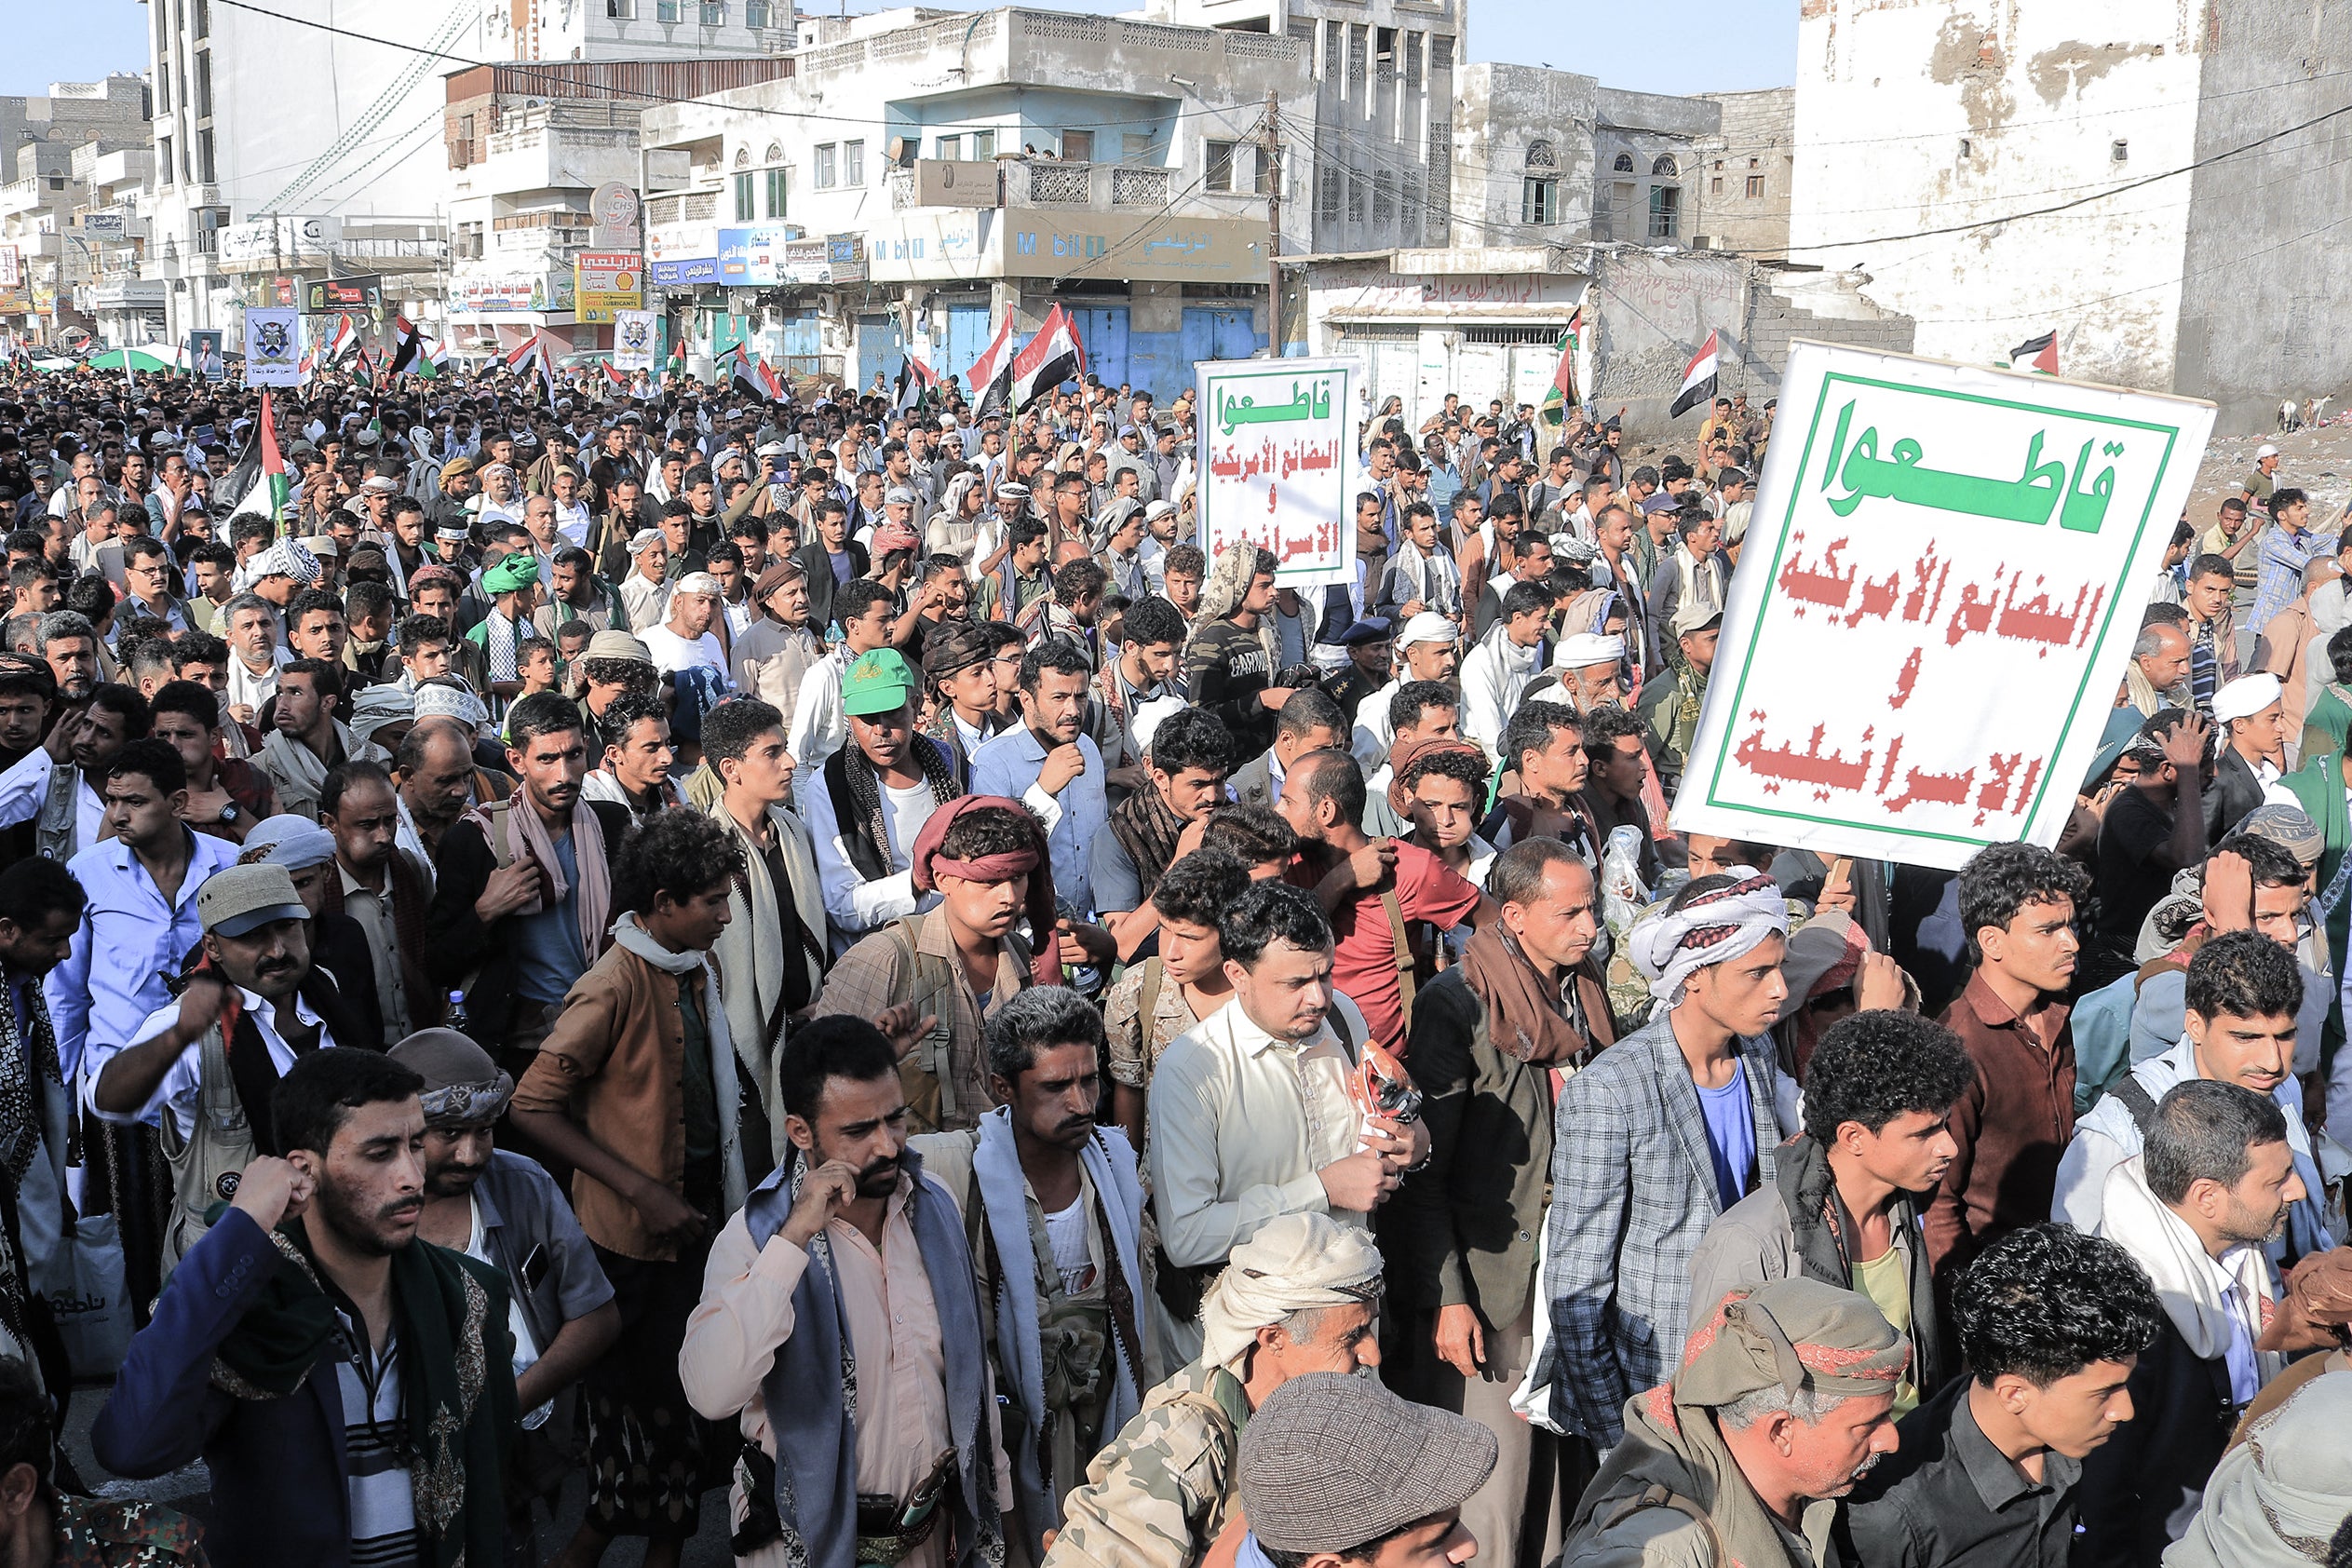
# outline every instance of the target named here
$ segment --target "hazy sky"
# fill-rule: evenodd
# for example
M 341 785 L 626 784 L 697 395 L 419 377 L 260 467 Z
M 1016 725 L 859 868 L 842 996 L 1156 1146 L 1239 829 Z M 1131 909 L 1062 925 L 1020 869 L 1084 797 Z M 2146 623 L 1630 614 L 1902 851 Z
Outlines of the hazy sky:
M 1548 65 L 1599 76 L 1605 85 L 1657 92 L 1731 90 L 1786 85 L 1793 80 L 1797 5 L 1792 0 L 1470 0 L 1470 57 Z M 96 0 L 86 7 L 28 4 L 10 6 L 8 65 L 0 72 L 0 94 L 40 93 L 51 80 L 91 80 L 112 70 L 142 71 L 150 10 L 133 0 Z M 1056 8 L 1115 11 L 1137 8 L 1133 0 L 1042 0 Z M 853 12 L 881 8 L 875 0 L 851 0 Z M 809 9 L 831 9 L 822 0 Z

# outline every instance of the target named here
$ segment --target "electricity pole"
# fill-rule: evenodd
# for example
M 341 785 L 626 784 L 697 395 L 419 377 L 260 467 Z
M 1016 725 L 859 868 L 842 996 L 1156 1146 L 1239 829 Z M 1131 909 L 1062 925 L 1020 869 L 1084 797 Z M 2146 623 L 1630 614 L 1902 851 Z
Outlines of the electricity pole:
M 1268 200 L 1269 236 L 1267 251 L 1269 273 L 1268 319 L 1270 357 L 1278 358 L 1282 356 L 1282 272 L 1280 257 L 1281 170 L 1278 151 L 1278 100 L 1276 90 L 1268 88 L 1261 147 L 1261 167 L 1264 170 Z

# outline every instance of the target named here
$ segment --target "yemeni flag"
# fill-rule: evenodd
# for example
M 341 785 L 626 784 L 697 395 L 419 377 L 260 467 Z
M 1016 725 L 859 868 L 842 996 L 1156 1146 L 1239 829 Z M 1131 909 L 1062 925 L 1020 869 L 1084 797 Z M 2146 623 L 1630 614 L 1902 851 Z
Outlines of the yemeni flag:
M 319 361 L 321 367 L 331 368 L 360 348 L 360 335 L 349 314 L 340 314 Z
M 735 391 L 765 401 L 780 400 L 783 396 L 780 380 L 770 367 L 755 359 L 746 345 L 738 344 L 718 356 L 721 361 L 731 361 L 730 385 Z
M 396 316 L 394 322 L 395 345 L 389 365 L 388 373 L 395 376 L 415 369 L 422 356 L 423 339 L 421 332 L 403 316 Z
M 612 387 L 625 392 L 629 385 L 629 377 L 609 360 L 601 361 L 601 367 L 607 384 Z
M 894 409 L 905 410 L 916 407 L 938 385 L 939 374 L 919 359 L 910 355 L 902 358 L 902 367 L 897 381 L 894 403 Z
M 504 357 L 506 365 L 520 374 L 527 374 L 534 365 L 542 380 L 548 404 L 551 408 L 558 396 L 554 372 L 555 344 L 544 331 L 534 330 L 529 337 Z
M 2059 364 L 2055 331 L 2042 335 L 2019 345 L 2010 352 L 2011 369 L 2026 369 L 2033 372 L 2055 376 L 2059 374 Z
M 1012 369 L 1011 404 L 1017 412 L 1025 410 L 1066 381 L 1084 376 L 1086 367 L 1084 350 L 1073 321 L 1062 305 L 1056 303 L 1039 331 L 1014 358 Z
M 1558 341 L 1560 358 L 1551 389 L 1546 397 L 1541 415 L 1546 422 L 1556 426 L 1564 426 L 1567 410 L 1579 402 L 1575 385 L 1574 359 L 1578 348 L 1583 326 L 1583 307 L 1579 304 Z
M 255 480 L 230 517 L 251 514 L 269 518 L 274 525 L 282 524 L 290 506 L 291 485 L 277 442 L 271 389 L 264 387 L 263 393 L 257 437 L 259 468 Z
M 1013 353 L 1011 322 L 1008 316 L 990 345 L 964 375 L 979 400 L 978 413 L 983 414 L 1003 410 L 1010 400 Z
M 1669 408 L 1669 417 L 1679 417 L 1693 408 L 1710 405 L 1718 386 L 1718 333 L 1711 330 L 1708 339 L 1687 367 L 1682 387 Z

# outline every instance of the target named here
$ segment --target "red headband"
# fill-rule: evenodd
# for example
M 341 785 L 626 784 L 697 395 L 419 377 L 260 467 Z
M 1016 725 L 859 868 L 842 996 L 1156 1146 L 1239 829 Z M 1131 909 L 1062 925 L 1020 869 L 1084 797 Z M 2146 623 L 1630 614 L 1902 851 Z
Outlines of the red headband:
M 1004 797 L 966 795 L 940 804 L 926 820 L 910 854 L 911 880 L 919 892 L 934 891 L 940 873 L 973 882 L 998 883 L 1026 874 L 1029 878 L 1025 912 L 1029 917 L 1035 946 L 1032 955 L 1033 984 L 1061 984 L 1062 978 L 1056 926 L 1058 916 L 1049 861 L 1043 854 L 1044 835 L 1033 814 L 1018 801 Z M 966 860 L 941 856 L 940 848 L 951 827 L 965 812 L 986 807 L 1001 808 L 1014 813 L 1031 828 L 1032 843 L 1028 848 Z

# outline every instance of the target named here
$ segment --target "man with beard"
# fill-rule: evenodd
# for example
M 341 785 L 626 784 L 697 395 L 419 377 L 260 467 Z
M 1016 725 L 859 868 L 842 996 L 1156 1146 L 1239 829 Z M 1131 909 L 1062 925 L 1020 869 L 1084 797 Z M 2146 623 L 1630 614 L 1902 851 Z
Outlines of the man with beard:
M 1583 863 L 1556 839 L 1532 839 L 1499 856 L 1486 879 L 1501 918 L 1472 936 L 1462 959 L 1419 994 L 1409 1040 L 1413 1077 L 1424 1090 L 1430 1163 L 1403 1185 L 1384 1235 L 1401 1298 L 1435 1353 L 1424 1374 L 1426 1398 L 1483 1425 L 1498 1440 L 1496 1469 L 1464 1507 L 1465 1523 L 1481 1541 L 1481 1553 L 1507 1566 L 1550 1562 L 1591 1461 L 1548 1429 L 1520 1417 L 1510 1402 L 1531 1362 L 1539 1300 L 1535 1237 L 1541 1233 L 1554 1144 L 1555 1085 L 1615 1039 L 1598 966 L 1588 962 L 1598 930 L 1597 884 Z
M 96 786 L 127 743 L 148 736 L 153 717 L 147 701 L 129 686 L 105 683 L 84 695 L 87 700 L 77 705 L 69 700 L 59 710 L 43 745 L 28 752 L 0 777 L 0 829 L 30 822 L 34 851 L 62 862 L 100 842 L 104 809 Z
M 794 712 L 803 674 L 824 657 L 824 646 L 812 630 L 807 573 L 798 559 L 786 557 L 765 567 L 753 584 L 752 600 L 758 613 L 752 624 L 733 642 L 730 672 L 736 687 L 744 694 L 768 703 L 789 717 Z
M 429 893 L 435 883 L 434 858 L 444 833 L 470 805 L 501 799 L 511 793 L 512 780 L 477 768 L 469 727 L 450 715 L 437 715 L 417 721 L 401 739 L 389 772 L 395 782 L 400 818 L 399 845 L 422 872 Z
M 987 1021 L 990 1091 L 999 1104 L 972 1130 L 925 1135 L 909 1143 L 962 1210 L 982 1298 L 996 1304 L 992 1349 L 997 1384 L 1004 1390 L 1021 1539 L 1034 1561 L 1064 1521 L 1060 1500 L 1079 1481 L 1096 1453 L 1140 1411 L 1141 1395 L 1159 1380 L 1160 1360 L 1143 1299 L 1144 1196 L 1133 1150 L 1121 1130 L 1099 1127 L 1104 1030 L 1101 1012 L 1067 987 L 1043 986 L 1023 991 Z
M 0 770 L 12 766 L 38 749 L 47 726 L 47 718 L 59 695 L 54 675 L 43 662 L 24 654 L 0 653 Z
M 1868 1301 L 1849 1291 L 1802 1277 L 1772 1281 L 1718 1303 L 1669 1382 L 1635 1394 L 1623 1407 L 1624 1434 L 1576 1508 L 1561 1568 L 1679 1568 L 1734 1561 L 1754 1568 L 1799 1568 L 1841 1561 L 1832 1540 L 1841 1498 L 1898 1443 L 1891 1411 L 1911 1347 Z
M 39 626 L 38 653 L 50 669 L 62 699 L 71 705 L 87 702 L 98 683 L 99 666 L 98 656 L 99 635 L 88 617 L 71 610 L 57 610 L 44 616 Z
M 350 917 L 363 937 L 369 955 L 382 1044 L 389 1047 L 419 1027 L 439 1021 L 444 1007 L 424 971 L 425 921 L 432 892 L 425 872 L 398 847 L 399 801 L 388 774 L 374 763 L 351 763 L 330 773 L 319 796 L 320 819 L 334 840 L 333 870 L 322 889 L 321 912 Z
M 426 921 L 426 968 L 436 988 L 464 986 L 468 1032 L 487 1040 L 506 1069 L 521 1078 L 572 985 L 606 949 L 614 913 L 612 865 L 630 823 L 627 808 L 582 796 L 588 758 L 579 709 L 572 700 L 548 692 L 518 700 L 507 718 L 507 760 L 521 786 L 507 800 L 477 804 L 443 832 L 435 857 L 436 892 Z
M 550 1499 L 572 1465 L 564 1450 L 575 1427 L 569 1393 L 581 1375 L 612 1346 L 622 1328 L 614 1291 L 560 1187 L 536 1162 L 493 1145 L 494 1128 L 515 1088 L 477 1044 L 450 1029 L 427 1029 L 399 1041 L 385 1055 L 421 1077 L 425 1208 L 417 1226 L 420 1238 L 496 1267 L 507 1282 L 516 1391 L 523 1428 L 509 1473 L 524 1484 L 521 1494 L 507 1497 L 511 1534 L 529 1532 L 534 1496 Z
M 668 716 L 657 694 L 629 692 L 607 707 L 601 726 L 601 764 L 585 777 L 584 791 L 588 798 L 621 804 L 640 822 L 665 809 L 683 805 L 684 797 L 673 775 L 675 756 Z
M 718 1235 L 678 1363 L 689 1399 L 707 1418 L 737 1421 L 746 1444 L 731 1496 L 737 1561 L 761 1568 L 801 1562 L 896 1561 L 903 1568 L 979 1568 L 1005 1552 L 1003 1511 L 1012 1505 L 972 1253 L 953 1199 L 907 1146 L 908 1108 L 897 1047 L 867 1018 L 820 1018 L 798 1033 L 781 1065 L 779 1100 L 800 1173 L 773 1175 Z
M 208 1228 L 207 1212 L 253 1156 L 283 1153 L 269 1110 L 272 1091 L 297 1058 L 338 1042 L 366 1040 L 330 972 L 313 964 L 308 912 L 285 865 L 230 865 L 206 878 L 196 900 L 205 931 L 196 962 L 185 969 L 177 999 L 165 1001 L 131 1032 L 120 1049 L 91 1049 L 89 1102 L 100 1116 L 122 1126 L 140 1121 L 157 1128 L 173 1179 L 174 1200 L 162 1250 L 167 1271 Z
M 1397 734 L 1391 710 L 1395 697 L 1406 685 L 1417 682 L 1452 683 L 1459 666 L 1458 629 L 1453 623 L 1434 612 L 1425 611 L 1406 619 L 1393 644 L 1402 667 L 1387 683 L 1366 696 L 1356 710 L 1349 748 L 1369 775 L 1381 766 Z
M 744 868 L 733 835 L 700 812 L 665 812 L 632 831 L 611 872 L 614 943 L 578 978 L 514 1094 L 515 1129 L 572 1169 L 574 1210 L 615 1292 L 625 1338 L 588 1372 L 589 1507 L 565 1560 L 592 1565 L 616 1534 L 642 1537 L 650 1561 L 672 1566 L 698 1526 L 704 1436 L 678 1385 L 677 1350 L 700 1284 L 710 1232 L 744 1202 L 743 1090 L 710 953 L 728 920 L 733 880 Z
M 2261 1348 L 2278 1292 L 2264 1247 L 2281 1233 L 2292 1206 L 2305 1196 L 2278 1103 L 2237 1084 L 2197 1079 L 2174 1086 L 2157 1104 L 2139 1156 L 2116 1167 L 2106 1181 L 2100 1231 L 2148 1272 L 2164 1314 L 2154 1341 L 2141 1356 L 2126 1386 L 2135 1418 L 2085 1462 L 2075 1562 L 2091 1568 L 2153 1563 L 2185 1533 L 2197 1512 L 2204 1487 L 2244 1411 L 2284 1363 L 2280 1354 Z
M 2189 710 L 2195 706 L 2190 679 L 2192 647 L 2184 612 L 2175 605 L 2150 605 L 2127 667 L 2124 692 L 2102 733 L 2102 750 L 2128 740 L 2146 720 L 2165 709 Z
M 1959 1370 L 1940 1333 L 1919 1217 L 1925 1196 L 1936 1191 L 1955 1153 L 1946 1122 L 1973 1073 L 1967 1056 L 1952 1032 L 1906 1010 L 1870 1010 L 1843 1019 L 1825 1032 L 1809 1062 L 1804 1099 L 1805 1130 L 1775 1152 L 1776 1183 L 1747 1196 L 1716 1218 L 1691 1261 L 1690 1322 L 1702 1321 L 1711 1304 L 1768 1280 L 1801 1276 L 1867 1295 L 1912 1345 L 1912 1361 L 1896 1391 L 1895 1415 L 1905 1416 Z
M 1080 913 L 1093 910 L 1089 854 L 1108 818 L 1103 760 L 1092 738 L 1084 734 L 1086 694 L 1092 669 L 1085 654 L 1063 639 L 1049 637 L 1032 644 L 1018 674 L 1023 723 L 985 742 L 972 756 L 972 792 L 1020 799 L 1047 829 L 1054 886 L 1062 901 Z
M 67 955 L 88 900 L 82 888 L 61 864 L 37 856 L 26 858 L 0 872 L 0 1351 L 22 1356 L 61 1413 L 71 1391 L 70 1368 L 47 1310 L 33 1305 L 34 1274 L 46 1278 L 63 1241 L 75 1075 L 62 1063 L 44 992 L 43 980 Z
M 416 1238 L 425 1196 L 418 1075 L 372 1050 L 316 1049 L 290 1066 L 262 1115 L 282 1131 L 286 1157 L 252 1156 L 213 1227 L 190 1253 L 131 1347 L 91 1437 L 102 1465 L 117 1476 L 155 1478 L 203 1458 L 213 1479 L 205 1550 L 222 1568 L 258 1568 L 281 1563 L 493 1563 L 504 1557 L 506 1517 L 500 1470 L 517 1420 L 505 1283 L 493 1267 Z M 291 892 L 282 868 L 238 868 L 234 906 Z
M 345 669 L 322 658 L 304 658 L 286 665 L 280 673 L 272 728 L 255 763 L 274 784 L 281 811 L 315 820 L 319 810 L 319 795 L 329 771 L 352 761 L 386 764 L 391 759 L 379 746 L 357 739 L 340 716 L 345 691 Z
M 1518 791 L 1500 796 L 1494 813 L 1480 827 L 1480 836 L 1501 848 L 1534 837 L 1557 837 L 1575 850 L 1588 867 L 1598 872 L 1602 843 L 1582 793 L 1589 777 L 1590 759 L 1584 743 L 1584 720 L 1572 707 L 1538 699 L 1522 703 L 1501 732 L 1499 766 L 1517 777 Z
M 1102 923 L 1117 941 L 1122 962 L 1132 960 L 1156 934 L 1160 919 L 1149 899 L 1160 877 L 1178 857 L 1178 844 L 1185 830 L 1223 802 L 1224 782 L 1233 764 L 1233 742 L 1223 724 L 1201 710 L 1185 709 L 1168 717 L 1154 733 L 1150 743 L 1147 784 L 1109 813 L 1106 831 L 1094 837 L 1090 851 L 1090 879 L 1094 900 Z

